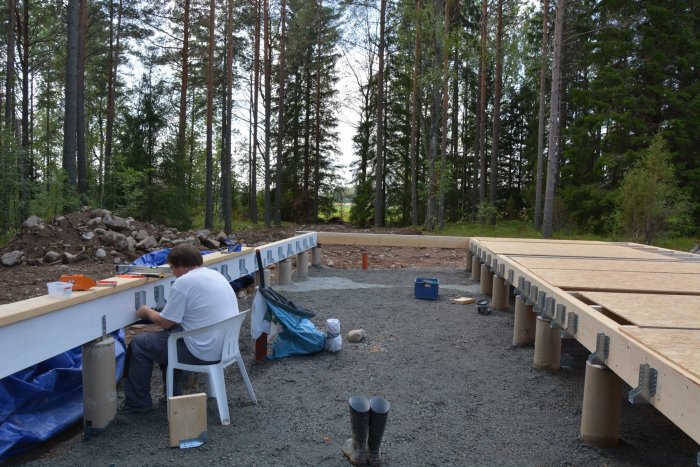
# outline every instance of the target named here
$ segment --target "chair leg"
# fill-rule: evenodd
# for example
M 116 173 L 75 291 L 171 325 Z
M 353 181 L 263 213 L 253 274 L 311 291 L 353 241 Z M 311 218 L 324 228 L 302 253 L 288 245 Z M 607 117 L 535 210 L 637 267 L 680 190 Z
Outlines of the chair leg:
M 257 400 L 251 383 L 247 374 L 246 368 L 240 356 L 237 359 L 237 361 L 240 373 L 246 387 L 248 393 L 253 403 L 257 405 Z
M 210 380 L 212 381 L 214 394 L 216 398 L 217 404 L 222 425 L 230 425 L 230 420 L 229 411 L 226 390 L 223 369 L 221 368 L 216 368 L 211 372 L 209 374 Z
M 174 368 L 168 364 L 166 372 L 166 413 L 169 417 L 169 407 L 170 399 L 173 395 L 174 373 Z
M 216 397 L 216 395 L 214 379 L 211 373 L 207 371 L 206 392 L 208 398 Z

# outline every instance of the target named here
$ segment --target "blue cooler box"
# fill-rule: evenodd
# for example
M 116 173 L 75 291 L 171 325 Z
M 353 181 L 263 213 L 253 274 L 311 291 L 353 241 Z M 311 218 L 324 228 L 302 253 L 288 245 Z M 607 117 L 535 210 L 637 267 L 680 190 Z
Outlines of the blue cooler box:
M 438 296 L 439 280 L 436 278 L 416 278 L 415 283 L 414 289 L 415 293 L 415 298 L 422 299 L 426 299 L 437 300 Z

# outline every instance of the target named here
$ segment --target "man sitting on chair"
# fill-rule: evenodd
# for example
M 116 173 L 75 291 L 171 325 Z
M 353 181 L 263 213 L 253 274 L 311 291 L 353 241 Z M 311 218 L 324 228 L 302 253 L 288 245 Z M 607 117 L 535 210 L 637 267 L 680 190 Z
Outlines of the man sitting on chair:
M 134 336 L 127 351 L 125 367 L 124 390 L 126 399 L 118 413 L 141 413 L 150 411 L 153 407 L 150 391 L 153 366 L 154 362 L 166 369 L 168 362 L 167 341 L 171 331 L 189 331 L 217 323 L 234 316 L 239 313 L 237 300 L 233 289 L 223 276 L 214 270 L 204 267 L 202 256 L 197 248 L 190 244 L 180 244 L 172 249 L 166 260 L 176 278 L 166 305 L 160 313 L 143 304 L 137 311 L 138 318 L 147 319 L 165 330 L 160 332 L 146 332 Z M 178 358 L 180 362 L 194 364 L 209 364 L 217 362 L 221 354 L 224 336 L 222 330 L 200 335 L 186 337 L 177 341 Z M 182 377 L 175 371 L 174 395 L 182 394 Z

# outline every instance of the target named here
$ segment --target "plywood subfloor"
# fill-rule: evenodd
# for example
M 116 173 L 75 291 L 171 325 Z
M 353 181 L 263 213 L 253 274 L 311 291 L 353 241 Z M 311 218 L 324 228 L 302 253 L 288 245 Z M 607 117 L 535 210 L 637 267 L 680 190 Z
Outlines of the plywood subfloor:
M 687 372 L 697 384 L 700 384 L 700 330 L 674 329 L 646 328 L 639 328 L 631 326 L 621 326 L 621 331 L 659 354 L 672 361 L 678 366 Z
M 666 273 L 614 271 L 589 271 L 569 269 L 530 269 L 531 272 L 550 284 L 564 289 L 588 291 L 592 290 L 609 291 L 627 291 L 666 294 L 683 294 L 700 295 L 700 274 L 678 274 Z
M 666 260 L 652 261 L 646 260 L 604 259 L 568 258 L 521 256 L 513 256 L 509 258 L 528 269 L 569 269 L 595 271 L 615 271 L 669 273 L 700 274 L 700 262 L 685 262 L 677 260 Z
M 545 242 L 522 242 L 515 240 L 509 242 L 481 240 L 480 243 L 494 254 L 512 255 L 573 257 L 646 259 L 653 260 L 668 259 L 669 257 L 656 252 L 639 249 L 623 244 L 599 243 L 567 243 Z
M 617 293 L 593 292 L 583 292 L 582 295 L 593 302 L 602 306 L 633 324 L 640 327 L 678 328 L 695 329 L 700 329 L 700 296 L 652 294 Z

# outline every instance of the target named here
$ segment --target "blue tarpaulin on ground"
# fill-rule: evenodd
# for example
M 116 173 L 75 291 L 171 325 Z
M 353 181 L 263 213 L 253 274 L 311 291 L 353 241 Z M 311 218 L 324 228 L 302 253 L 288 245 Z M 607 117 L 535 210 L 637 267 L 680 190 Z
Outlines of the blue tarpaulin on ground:
M 82 384 L 82 369 L 81 348 L 77 347 L 0 380 L 0 461 L 31 448 L 50 438 L 81 419 L 83 415 Z M 124 331 L 120 330 L 111 333 L 115 340 L 116 374 L 114 378 L 119 379 L 123 373 L 125 348 Z

